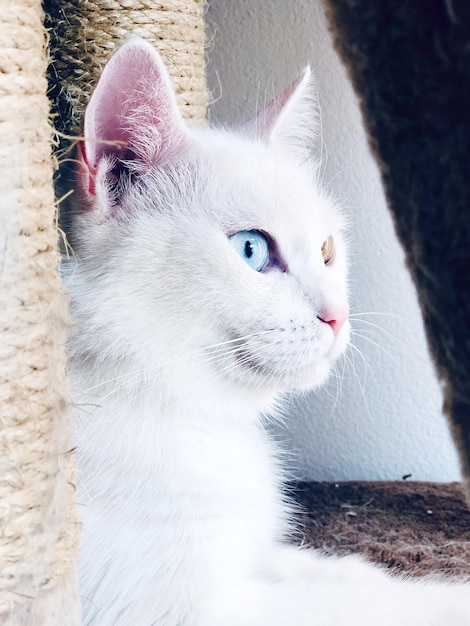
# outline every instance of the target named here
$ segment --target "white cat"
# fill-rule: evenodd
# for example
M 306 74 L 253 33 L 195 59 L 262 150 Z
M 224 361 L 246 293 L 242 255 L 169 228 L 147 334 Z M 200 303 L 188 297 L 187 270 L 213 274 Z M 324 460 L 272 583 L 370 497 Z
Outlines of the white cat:
M 317 164 L 309 157 L 310 131 L 314 115 L 308 71 L 250 123 L 237 131 L 187 128 L 179 114 L 165 68 L 152 46 L 134 37 L 118 50 L 106 67 L 87 107 L 78 173 L 79 199 L 70 234 L 75 256 L 64 264 L 64 274 L 72 295 L 74 322 L 69 341 L 69 373 L 77 411 L 78 500 L 84 524 L 79 565 L 85 625 L 107 626 L 396 626 L 470 626 L 470 590 L 463 585 L 443 586 L 397 581 L 355 558 L 329 559 L 288 545 L 291 511 L 282 490 L 283 475 L 275 447 L 262 426 L 278 409 L 282 393 L 307 390 L 323 382 L 334 360 L 346 349 L 349 333 L 343 220 L 331 199 L 318 187 Z

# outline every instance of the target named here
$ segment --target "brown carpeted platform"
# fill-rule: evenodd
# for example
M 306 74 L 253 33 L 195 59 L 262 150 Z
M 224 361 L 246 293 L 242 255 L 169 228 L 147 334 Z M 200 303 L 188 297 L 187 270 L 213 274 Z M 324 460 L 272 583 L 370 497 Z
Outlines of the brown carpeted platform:
M 399 574 L 404 572 L 417 576 L 432 574 L 470 578 L 470 512 L 466 505 L 462 488 L 459 483 L 435 483 L 408 481 L 383 482 L 298 483 L 293 486 L 293 496 L 303 509 L 299 517 L 299 542 L 321 550 L 325 553 L 339 555 L 360 554 Z

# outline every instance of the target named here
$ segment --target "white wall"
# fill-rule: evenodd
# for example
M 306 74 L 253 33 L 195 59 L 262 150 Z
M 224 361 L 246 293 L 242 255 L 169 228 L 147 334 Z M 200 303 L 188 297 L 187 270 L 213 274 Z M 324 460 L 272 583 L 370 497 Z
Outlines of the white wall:
M 344 380 L 333 379 L 327 389 L 311 394 L 292 408 L 288 430 L 277 433 L 298 456 L 293 464 L 297 476 L 317 480 L 378 479 L 400 479 L 405 474 L 412 474 L 413 479 L 445 481 L 460 479 L 456 456 L 441 409 L 441 394 L 427 351 L 414 289 L 404 265 L 403 254 L 395 237 L 376 166 L 369 153 L 357 103 L 344 71 L 332 47 L 320 0 L 212 0 L 207 15 L 212 42 L 208 52 L 208 79 L 214 101 L 210 108 L 210 119 L 230 123 L 251 116 L 260 104 L 291 82 L 307 62 L 311 63 L 316 76 L 322 114 L 324 165 L 324 180 L 348 209 L 351 218 L 352 286 L 352 313 L 363 313 L 363 323 L 354 318 L 354 328 L 365 337 L 355 337 L 354 343 L 363 355 L 351 348 L 344 362 Z

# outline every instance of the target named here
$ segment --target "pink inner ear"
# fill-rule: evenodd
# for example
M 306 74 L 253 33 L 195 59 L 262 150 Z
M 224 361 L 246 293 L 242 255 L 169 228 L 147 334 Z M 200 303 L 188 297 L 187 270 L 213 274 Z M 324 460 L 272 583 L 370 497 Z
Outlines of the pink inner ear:
M 186 138 L 184 124 L 179 112 L 167 72 L 159 56 L 150 44 L 138 38 L 132 38 L 122 45 L 109 61 L 91 97 L 85 114 L 84 131 L 86 143 L 85 160 L 91 168 L 96 168 L 102 156 L 114 156 L 120 159 L 137 159 L 147 164 L 156 164 L 165 159 L 173 158 L 184 149 Z
M 88 160 L 86 149 L 85 142 L 80 142 L 77 144 L 78 154 L 78 161 L 82 169 L 80 172 L 80 179 L 81 179 L 85 189 L 86 189 L 90 195 L 95 195 L 96 191 L 96 169 Z
M 303 76 L 297 79 L 278 96 L 274 99 L 249 123 L 249 127 L 253 129 L 257 137 L 266 140 L 268 140 L 282 112 L 300 84 L 303 80 Z

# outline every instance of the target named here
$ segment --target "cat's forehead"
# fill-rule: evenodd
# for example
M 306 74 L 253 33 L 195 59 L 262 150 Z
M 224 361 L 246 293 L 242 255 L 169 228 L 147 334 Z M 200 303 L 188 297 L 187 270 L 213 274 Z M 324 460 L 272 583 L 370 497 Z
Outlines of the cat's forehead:
M 320 190 L 318 183 L 318 169 L 313 162 L 300 164 L 286 151 L 274 148 L 259 141 L 247 140 L 241 137 L 216 133 L 206 147 L 215 165 L 215 175 L 218 179 L 216 187 L 219 193 L 227 199 L 220 208 L 224 213 L 223 217 L 229 225 L 233 222 L 232 229 L 249 228 L 266 230 L 277 237 L 286 240 L 293 238 L 322 241 L 331 234 L 340 232 L 342 225 L 342 219 L 331 199 Z

